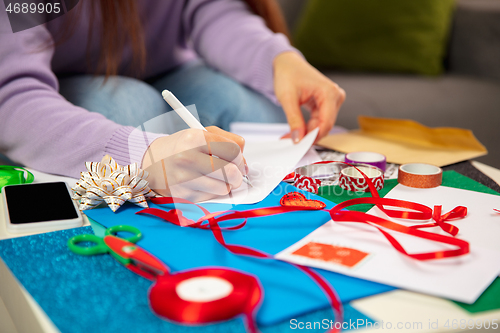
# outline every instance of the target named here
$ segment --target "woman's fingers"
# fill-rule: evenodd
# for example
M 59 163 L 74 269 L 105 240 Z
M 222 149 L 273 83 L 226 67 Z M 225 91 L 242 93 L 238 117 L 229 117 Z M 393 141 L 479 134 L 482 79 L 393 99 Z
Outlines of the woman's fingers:
M 231 185 L 224 182 L 201 174 L 197 174 L 192 176 L 190 180 L 180 182 L 170 187 L 170 192 L 172 196 L 177 196 L 181 197 L 184 196 L 189 195 L 189 192 L 199 192 L 204 193 L 212 197 L 223 196 L 228 194 L 232 189 Z
M 291 130 L 290 135 L 294 143 L 298 143 L 304 136 L 306 132 L 305 122 L 300 108 L 299 97 L 290 92 L 281 96 L 280 97 L 280 102 L 282 106 L 286 116 L 289 125 Z
M 300 139 L 305 135 L 306 129 L 300 108 L 301 104 L 307 106 L 313 111 L 307 125 L 308 132 L 319 126 L 319 133 L 317 140 L 325 136 L 334 125 L 340 107 L 345 99 L 345 91 L 308 63 L 300 56 L 293 52 L 285 52 L 278 55 L 274 60 L 274 76 L 275 80 L 274 85 L 275 93 L 283 108 L 291 128 L 291 135 L 292 139 Z
M 319 133 L 316 141 L 318 141 L 325 136 L 326 136 L 335 123 L 339 110 L 345 99 L 345 91 L 334 83 L 332 83 L 327 85 L 323 90 L 319 90 L 319 97 L 316 98 L 317 102 L 317 109 L 313 110 L 311 118 L 308 124 L 308 130 L 311 130 L 319 126 Z
M 247 171 L 245 167 L 245 161 L 241 150 L 241 146 L 237 144 L 233 141 L 225 137 L 215 134 L 209 132 L 205 132 L 206 144 L 198 147 L 198 150 L 203 153 L 210 156 L 215 156 L 220 159 L 234 164 L 240 170 L 241 174 L 247 175 Z M 244 140 L 243 143 L 244 146 Z
M 149 180 L 151 188 L 160 195 L 178 197 L 196 201 L 207 200 L 214 197 L 228 194 L 231 190 L 240 186 L 243 179 L 243 174 L 247 174 L 246 164 L 241 152 L 244 147 L 244 140 L 240 137 L 221 130 L 210 128 L 210 131 L 190 129 L 176 133 L 170 136 L 157 139 L 149 147 L 143 160 L 143 166 L 150 174 Z M 238 140 L 239 144 L 230 139 Z
M 171 163 L 163 161 L 150 166 L 147 170 L 150 174 L 150 187 L 159 195 L 175 197 L 187 199 L 194 202 L 198 202 L 208 200 L 220 196 L 227 195 L 238 183 L 234 185 L 226 182 L 227 177 L 224 177 L 223 171 L 227 173 L 224 168 L 218 170 L 207 175 L 202 174 L 194 170 L 183 168 L 174 167 Z M 239 172 L 234 165 L 226 163 L 226 166 L 232 166 L 238 174 Z M 240 179 L 239 184 L 242 184 Z
M 192 202 L 196 203 L 205 201 L 216 198 L 218 196 L 213 194 L 205 192 L 189 190 L 184 198 Z
M 229 132 L 223 130 L 215 126 L 208 126 L 210 127 L 206 127 L 207 131 L 225 138 L 236 143 L 240 148 L 242 153 L 244 151 L 245 143 L 245 139 L 242 137 L 236 134 Z M 238 167 L 242 172 L 245 176 L 249 172 L 247 163 L 242 154 L 241 156 L 243 160 L 239 162 L 238 161 L 234 161 L 234 163 L 238 165 Z
M 177 164 L 184 169 L 189 170 L 189 172 L 182 179 L 178 174 L 176 183 L 191 181 L 187 176 L 196 175 L 199 177 L 203 175 L 216 180 L 222 181 L 228 184 L 233 188 L 238 188 L 242 184 L 243 175 L 238 166 L 232 163 L 222 159 L 193 150 L 185 153 Z
M 240 148 L 243 153 L 244 150 L 245 142 L 244 138 L 236 134 L 223 130 L 218 127 L 214 126 L 210 126 L 205 129 L 209 132 L 225 138 L 236 143 Z
M 156 189 L 155 190 L 156 193 L 163 196 L 179 198 L 185 199 L 191 201 L 195 203 L 204 201 L 212 199 L 217 197 L 221 195 L 225 195 L 228 193 L 218 194 L 194 190 L 190 188 L 184 187 L 181 185 L 177 185 L 168 190 Z
M 166 192 L 170 192 L 172 196 L 176 196 L 172 191 L 180 185 L 184 188 L 190 188 L 194 190 L 214 193 L 218 195 L 222 195 L 227 194 L 230 189 L 240 187 L 242 182 L 242 174 L 238 167 L 232 163 L 200 152 L 196 147 L 189 150 L 180 152 L 151 165 L 146 170 L 151 174 L 150 183 L 150 187 L 158 193 L 157 189 Z M 214 186 L 211 190 L 210 185 Z

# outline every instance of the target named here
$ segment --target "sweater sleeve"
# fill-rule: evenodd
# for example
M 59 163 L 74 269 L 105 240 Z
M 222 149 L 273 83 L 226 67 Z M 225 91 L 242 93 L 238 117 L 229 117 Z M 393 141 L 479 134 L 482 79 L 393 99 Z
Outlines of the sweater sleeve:
M 44 172 L 79 178 L 79 173 L 85 169 L 84 161 L 99 161 L 107 153 L 114 157 L 120 165 L 132 162 L 139 162 L 148 146 L 144 144 L 144 137 L 140 135 L 130 135 L 137 130 L 116 124 L 100 114 L 72 105 L 58 93 L 58 81 L 51 69 L 51 60 L 54 49 L 46 44 L 51 40 L 51 35 L 43 25 L 16 33 L 11 32 L 5 11 L 0 9 L 0 151 L 14 161 Z
M 268 29 L 263 19 L 257 15 L 253 15 L 243 0 L 188 0 L 183 17 L 185 30 L 189 35 L 196 52 L 210 65 L 277 102 L 274 92 L 273 77 L 273 60 L 278 54 L 288 51 L 300 52 L 291 46 L 287 38 L 283 34 L 275 33 Z

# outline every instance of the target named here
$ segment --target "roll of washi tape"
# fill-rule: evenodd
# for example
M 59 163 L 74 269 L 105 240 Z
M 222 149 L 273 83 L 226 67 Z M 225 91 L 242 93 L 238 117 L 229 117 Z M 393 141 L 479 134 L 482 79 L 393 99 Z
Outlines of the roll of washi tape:
M 347 166 L 341 170 L 339 180 L 339 186 L 346 190 L 359 192 L 361 191 L 366 192 L 370 191 L 368 184 L 366 180 L 360 172 L 360 171 L 364 173 L 371 181 L 377 190 L 381 190 L 384 186 L 384 174 L 382 170 L 377 167 L 370 165 L 358 163 L 353 163 L 352 166 Z
M 345 162 L 350 164 L 357 163 L 362 163 L 374 166 L 382 170 L 384 173 L 386 169 L 386 157 L 382 154 L 374 152 L 352 152 L 345 155 Z
M 428 164 L 420 163 L 413 163 L 409 164 L 404 164 L 399 167 L 398 178 L 398 182 L 403 185 L 416 188 L 432 188 L 441 185 L 442 181 L 442 169 L 436 166 Z
M 325 163 L 320 162 L 320 163 L 300 167 L 295 170 L 294 186 L 300 189 L 308 191 L 313 193 L 317 193 L 320 186 L 332 185 L 334 181 L 338 179 L 340 172 L 343 168 L 343 164 L 339 162 L 335 162 Z

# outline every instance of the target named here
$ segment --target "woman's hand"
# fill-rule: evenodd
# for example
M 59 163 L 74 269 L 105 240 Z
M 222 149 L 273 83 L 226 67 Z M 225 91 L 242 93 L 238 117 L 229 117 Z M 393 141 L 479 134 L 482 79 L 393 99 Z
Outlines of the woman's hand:
M 278 55 L 274 60 L 274 85 L 275 93 L 284 110 L 291 129 L 290 136 L 295 143 L 300 141 L 307 132 L 319 127 L 319 133 L 316 141 L 327 135 L 334 124 L 339 110 L 344 101 L 346 96 L 345 91 L 304 60 L 301 56 L 293 52 L 285 52 Z M 300 108 L 301 104 L 307 106 L 311 111 L 311 117 L 306 127 Z
M 216 127 L 207 127 L 207 132 L 196 129 L 189 129 L 181 131 L 169 136 L 156 139 L 147 150 L 142 162 L 142 168 L 150 173 L 149 180 L 151 188 L 160 195 L 183 198 L 195 202 L 204 201 L 219 196 L 228 194 L 231 190 L 240 186 L 242 182 L 242 175 L 247 175 L 247 167 L 242 154 L 244 147 L 244 139 L 237 135 L 222 130 Z

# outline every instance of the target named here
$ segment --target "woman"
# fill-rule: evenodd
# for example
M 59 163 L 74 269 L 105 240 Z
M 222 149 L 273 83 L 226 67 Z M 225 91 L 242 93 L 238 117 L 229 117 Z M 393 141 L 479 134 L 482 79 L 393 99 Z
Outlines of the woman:
M 230 189 L 238 187 L 246 170 L 241 154 L 244 144 L 241 138 L 215 127 L 209 129 L 209 133 L 186 129 L 168 137 L 138 131 L 133 128 L 170 110 L 158 92 L 164 89 L 170 90 L 186 105 L 195 104 L 203 126 L 215 125 L 226 129 L 230 121 L 278 122 L 288 120 L 292 138 L 296 143 L 311 129 L 320 127 L 318 139 L 327 134 L 345 97 L 343 90 L 309 65 L 289 43 L 284 34 L 271 31 L 286 31 L 276 3 L 268 0 L 172 0 L 156 1 L 112 0 L 82 1 L 67 14 L 44 25 L 15 33 L 8 32 L 8 22 L 5 10 L 1 7 L 0 64 L 0 151 L 16 162 L 46 172 L 77 177 L 85 161 L 99 161 L 104 154 L 110 154 L 121 165 L 137 162 L 151 171 L 150 180 L 152 187 L 166 195 L 174 195 L 169 189 L 175 186 L 177 195 L 197 202 L 227 193 Z M 225 177 L 215 175 L 213 161 L 208 153 L 221 157 L 215 164 L 227 161 Z M 306 125 L 299 108 L 306 103 L 312 108 L 311 119 Z M 267 19 L 255 15 L 252 11 L 260 14 Z

